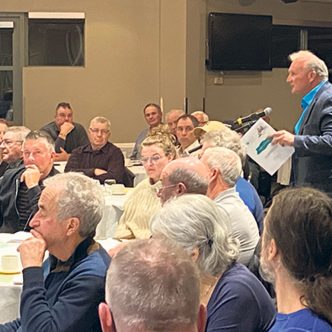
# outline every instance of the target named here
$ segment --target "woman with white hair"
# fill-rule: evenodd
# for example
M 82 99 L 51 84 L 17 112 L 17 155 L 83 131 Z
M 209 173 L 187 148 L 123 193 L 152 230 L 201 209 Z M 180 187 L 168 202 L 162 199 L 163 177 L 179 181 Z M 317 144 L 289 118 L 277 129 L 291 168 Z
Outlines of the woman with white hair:
M 150 227 L 153 235 L 161 235 L 176 242 L 188 252 L 196 262 L 201 274 L 201 302 L 207 306 L 207 322 L 206 331 L 226 331 L 247 332 L 268 331 L 274 322 L 275 310 L 271 299 L 259 280 L 243 265 L 236 262 L 239 252 L 238 243 L 230 235 L 230 226 L 223 220 L 216 204 L 206 196 L 194 194 L 187 194 L 166 202 L 162 209 L 152 218 Z

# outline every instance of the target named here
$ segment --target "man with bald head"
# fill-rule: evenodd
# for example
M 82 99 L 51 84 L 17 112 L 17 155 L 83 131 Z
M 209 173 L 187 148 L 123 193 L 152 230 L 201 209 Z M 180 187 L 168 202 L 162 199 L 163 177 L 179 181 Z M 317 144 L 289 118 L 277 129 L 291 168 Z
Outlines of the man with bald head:
M 206 195 L 209 181 L 209 172 L 207 166 L 203 164 L 200 160 L 194 157 L 187 157 L 174 160 L 165 166 L 161 175 L 162 186 L 158 192 L 158 197 L 160 197 L 162 204 L 172 197 L 180 196 L 186 193 Z
M 166 115 L 166 122 L 168 126 L 171 133 L 172 134 L 175 136 L 176 136 L 176 127 L 177 121 L 179 117 L 185 114 L 185 112 L 181 109 L 171 109 Z

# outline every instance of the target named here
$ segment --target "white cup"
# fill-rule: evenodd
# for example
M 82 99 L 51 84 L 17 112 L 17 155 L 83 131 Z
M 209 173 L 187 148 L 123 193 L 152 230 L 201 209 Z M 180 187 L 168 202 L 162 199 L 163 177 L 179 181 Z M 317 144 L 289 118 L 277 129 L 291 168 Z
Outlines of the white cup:
M 20 272 L 21 268 L 20 264 L 19 257 L 18 255 L 10 254 L 6 254 L 1 256 L 1 269 L 3 273 L 16 273 Z
M 113 184 L 110 186 L 112 195 L 124 195 L 126 193 L 125 190 L 125 186 L 122 184 Z

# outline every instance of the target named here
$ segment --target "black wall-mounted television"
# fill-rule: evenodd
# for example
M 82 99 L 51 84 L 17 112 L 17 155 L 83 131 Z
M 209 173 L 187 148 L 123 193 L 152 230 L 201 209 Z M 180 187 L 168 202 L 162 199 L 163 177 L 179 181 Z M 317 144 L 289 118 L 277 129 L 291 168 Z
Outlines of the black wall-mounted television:
M 225 13 L 209 13 L 208 18 L 208 51 L 207 68 L 210 70 L 271 70 L 271 51 L 272 29 L 272 16 L 258 15 L 231 14 Z

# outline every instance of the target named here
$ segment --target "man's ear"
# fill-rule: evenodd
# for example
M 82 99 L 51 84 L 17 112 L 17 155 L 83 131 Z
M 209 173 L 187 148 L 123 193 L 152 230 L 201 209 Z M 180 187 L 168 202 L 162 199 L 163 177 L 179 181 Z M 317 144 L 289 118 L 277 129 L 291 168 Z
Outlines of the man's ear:
M 67 235 L 71 235 L 76 232 L 78 231 L 80 224 L 80 220 L 76 217 L 71 217 L 67 222 Z
M 200 304 L 198 316 L 197 321 L 197 331 L 200 332 L 204 332 L 205 330 L 206 323 L 207 319 L 207 312 L 206 307 L 202 304 Z
M 179 196 L 185 194 L 187 191 L 187 189 L 184 183 L 180 182 L 177 186 L 176 189 L 177 196 Z
M 279 254 L 278 249 L 277 247 L 274 239 L 271 239 L 268 245 L 267 252 L 267 259 L 270 261 L 275 260 L 276 258 Z
M 112 316 L 110 312 L 110 309 L 106 303 L 103 302 L 99 304 L 98 311 L 100 321 L 102 330 L 104 332 L 110 332 L 114 331 L 113 328 L 113 323 Z

